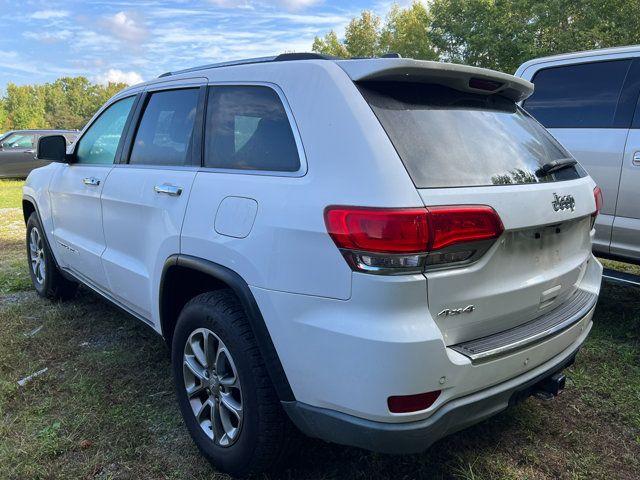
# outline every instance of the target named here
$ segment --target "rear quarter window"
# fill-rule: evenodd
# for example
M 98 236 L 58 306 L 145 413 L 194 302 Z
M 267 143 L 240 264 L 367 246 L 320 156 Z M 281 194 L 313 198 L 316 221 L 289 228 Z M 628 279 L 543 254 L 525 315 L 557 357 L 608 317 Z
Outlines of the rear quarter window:
M 285 109 L 277 93 L 271 87 L 261 86 L 229 85 L 210 87 L 208 98 L 206 121 L 205 166 L 211 168 L 283 172 L 298 172 L 301 165 L 294 134 Z
M 571 157 L 569 153 L 537 122 L 512 101 L 497 95 L 482 95 L 458 91 L 438 85 L 403 82 L 365 82 L 359 84 L 359 88 L 389 137 L 416 186 L 423 188 L 501 185 L 558 181 L 582 177 L 587 174 L 579 165 L 563 169 L 548 175 L 538 176 L 539 168 L 550 161 Z

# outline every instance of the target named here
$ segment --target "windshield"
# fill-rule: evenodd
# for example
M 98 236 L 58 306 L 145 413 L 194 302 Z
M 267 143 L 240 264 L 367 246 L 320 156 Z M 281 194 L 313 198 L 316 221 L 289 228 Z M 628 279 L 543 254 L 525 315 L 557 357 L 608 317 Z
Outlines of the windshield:
M 497 95 L 482 95 L 458 91 L 438 85 L 397 82 L 365 82 L 358 85 L 392 142 L 417 188 L 502 185 L 559 181 L 583 177 L 587 173 L 578 165 L 570 166 L 546 175 L 539 170 L 545 163 L 572 157 L 543 127 L 513 102 Z

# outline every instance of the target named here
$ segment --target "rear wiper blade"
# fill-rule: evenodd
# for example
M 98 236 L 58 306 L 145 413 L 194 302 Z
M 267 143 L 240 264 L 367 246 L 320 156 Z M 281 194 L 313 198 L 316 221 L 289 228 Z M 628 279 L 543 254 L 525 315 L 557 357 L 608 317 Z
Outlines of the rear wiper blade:
M 544 164 L 535 172 L 538 177 L 543 177 L 548 175 L 559 170 L 573 166 L 577 164 L 576 160 L 572 158 L 564 158 L 562 159 L 554 160 Z

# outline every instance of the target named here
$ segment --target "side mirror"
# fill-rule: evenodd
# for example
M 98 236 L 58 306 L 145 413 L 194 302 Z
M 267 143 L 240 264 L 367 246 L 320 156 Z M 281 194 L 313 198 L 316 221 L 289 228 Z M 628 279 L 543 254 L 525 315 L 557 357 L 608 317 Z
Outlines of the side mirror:
M 38 149 L 37 158 L 40 160 L 62 163 L 68 163 L 66 151 L 67 146 L 65 137 L 61 135 L 52 135 L 41 137 L 38 142 Z

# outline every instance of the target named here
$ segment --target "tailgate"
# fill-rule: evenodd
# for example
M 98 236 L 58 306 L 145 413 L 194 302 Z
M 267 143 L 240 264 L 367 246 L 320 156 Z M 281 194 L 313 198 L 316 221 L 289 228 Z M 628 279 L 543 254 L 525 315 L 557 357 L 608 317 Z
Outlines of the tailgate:
M 421 189 L 420 193 L 425 205 L 483 204 L 492 206 L 502 219 L 505 229 L 504 233 L 478 262 L 468 267 L 426 272 L 429 310 L 442 332 L 447 346 L 489 335 L 523 324 L 555 308 L 574 294 L 586 268 L 586 263 L 591 253 L 591 214 L 594 210 L 593 183 L 589 177 L 569 182 L 514 186 L 447 189 Z M 575 200 L 574 209 L 554 210 L 555 196 L 572 195 Z M 452 315 L 441 312 L 466 308 L 462 313 Z

